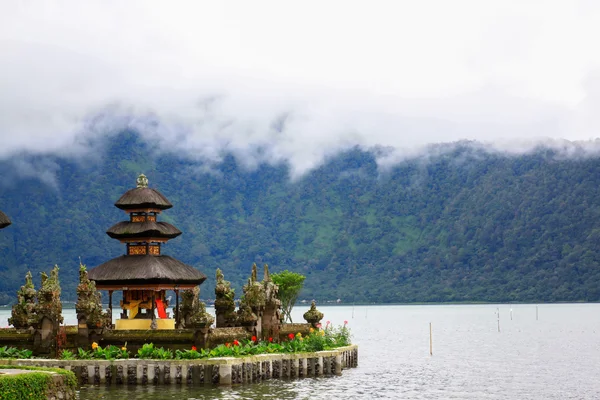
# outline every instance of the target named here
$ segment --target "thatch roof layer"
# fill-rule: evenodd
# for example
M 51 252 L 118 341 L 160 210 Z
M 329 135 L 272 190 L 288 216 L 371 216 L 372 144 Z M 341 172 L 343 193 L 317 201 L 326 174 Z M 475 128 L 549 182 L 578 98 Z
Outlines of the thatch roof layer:
M 194 284 L 199 285 L 206 279 L 206 275 L 187 264 L 168 256 L 136 255 L 123 255 L 102 264 L 90 270 L 88 274 L 89 279 L 96 281 L 99 284 L 110 284 L 114 283 L 127 284 L 177 283 L 180 284 Z
M 147 237 L 168 238 L 174 238 L 180 235 L 182 233 L 176 227 L 166 222 L 157 222 L 151 221 L 139 222 L 121 221 L 110 228 L 106 233 L 112 238 L 118 239 L 123 238 L 129 238 L 138 237 L 143 238 Z
M 11 222 L 7 215 L 0 211 L 0 229 L 4 228 L 11 224 Z
M 161 210 L 170 209 L 172 205 L 167 198 L 158 191 L 154 189 L 146 187 L 139 187 L 129 190 L 124 194 L 123 194 L 115 204 L 115 206 L 123 210 L 146 208 L 155 208 Z

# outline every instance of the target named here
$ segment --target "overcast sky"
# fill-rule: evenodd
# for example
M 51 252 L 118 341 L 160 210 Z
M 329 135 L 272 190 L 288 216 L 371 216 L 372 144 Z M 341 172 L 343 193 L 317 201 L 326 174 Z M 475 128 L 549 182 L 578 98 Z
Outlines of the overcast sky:
M 248 163 L 289 160 L 293 174 L 301 174 L 330 154 L 353 145 L 395 147 L 399 154 L 412 154 L 425 144 L 473 138 L 506 150 L 521 151 L 540 141 L 596 139 L 600 125 L 600 49 L 600 1 L 419 0 L 401 1 L 172 1 L 47 1 L 0 1 L 0 159 L 25 150 L 37 152 L 79 152 L 85 138 L 110 135 L 126 127 L 138 129 L 145 137 L 163 140 L 165 148 L 182 150 L 192 157 L 218 161 L 224 150 L 242 155 Z

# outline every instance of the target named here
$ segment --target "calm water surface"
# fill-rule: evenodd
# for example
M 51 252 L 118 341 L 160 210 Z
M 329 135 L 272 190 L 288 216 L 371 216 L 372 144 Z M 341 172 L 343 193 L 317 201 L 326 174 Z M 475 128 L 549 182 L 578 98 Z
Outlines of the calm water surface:
M 353 342 L 359 344 L 359 368 L 344 371 L 341 377 L 266 382 L 225 388 L 195 387 L 135 387 L 112 388 L 87 386 L 80 389 L 79 399 L 126 399 L 130 400 L 197 399 L 248 399 L 257 398 L 290 399 L 389 398 L 412 399 L 600 399 L 600 304 L 539 305 L 539 317 L 536 321 L 536 305 L 345 306 L 319 307 L 325 314 L 325 319 L 339 325 L 348 319 L 353 335 Z M 433 323 L 433 356 L 429 355 L 429 322 Z M 66 323 L 72 323 L 74 312 L 67 310 L 65 314 Z M 0 311 L 0 323 L 6 326 L 6 311 Z M 296 311 L 298 321 L 305 307 L 298 307 Z M 500 315 L 500 332 L 498 332 L 497 307 Z

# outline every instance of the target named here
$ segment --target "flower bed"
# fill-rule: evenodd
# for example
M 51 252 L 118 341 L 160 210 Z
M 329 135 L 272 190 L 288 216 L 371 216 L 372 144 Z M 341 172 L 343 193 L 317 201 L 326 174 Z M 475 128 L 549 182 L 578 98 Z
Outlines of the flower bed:
M 142 359 L 171 360 L 169 359 L 186 360 L 225 357 L 238 357 L 262 354 L 314 352 L 333 349 L 350 345 L 350 332 L 345 321 L 343 326 L 335 327 L 328 322 L 323 329 L 319 324 L 316 329 L 311 328 L 309 334 L 304 336 L 300 333 L 290 333 L 287 339 L 277 343 L 272 338 L 262 341 L 253 336 L 250 340 L 234 340 L 211 349 L 198 349 L 194 346 L 188 350 L 173 350 L 156 347 L 153 343 L 143 345 L 138 351 L 136 357 Z M 121 347 L 110 345 L 104 348 L 93 342 L 91 350 L 78 349 L 77 353 L 67 350 L 63 350 L 60 355 L 60 359 L 65 360 L 81 359 L 86 360 L 92 359 L 109 360 L 132 358 L 126 343 Z

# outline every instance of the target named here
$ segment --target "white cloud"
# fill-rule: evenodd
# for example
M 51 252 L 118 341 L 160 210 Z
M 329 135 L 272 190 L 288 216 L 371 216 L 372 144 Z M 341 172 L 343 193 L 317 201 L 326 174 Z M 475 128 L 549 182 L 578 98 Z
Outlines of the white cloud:
M 475 139 L 506 150 L 522 151 L 525 143 L 551 139 L 586 140 L 598 137 L 599 76 L 600 56 L 594 40 L 600 35 L 600 10 L 595 1 L 465 1 L 426 0 L 422 1 L 308 1 L 297 3 L 274 1 L 235 2 L 89 1 L 3 2 L 0 6 L 0 112 L 1 158 L 25 150 L 36 152 L 79 152 L 89 136 L 109 135 L 124 127 L 136 127 L 146 137 L 161 138 L 168 147 L 185 151 L 191 157 L 218 161 L 224 150 L 236 153 L 250 165 L 265 161 L 289 161 L 294 175 L 301 175 L 328 155 L 350 146 L 394 146 L 399 157 L 410 155 L 428 143 Z

